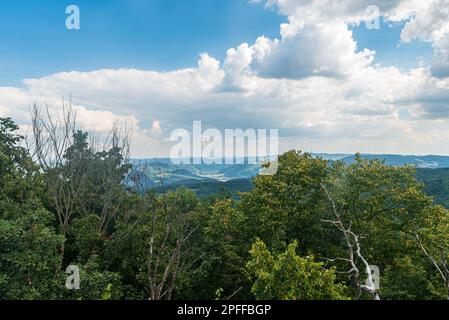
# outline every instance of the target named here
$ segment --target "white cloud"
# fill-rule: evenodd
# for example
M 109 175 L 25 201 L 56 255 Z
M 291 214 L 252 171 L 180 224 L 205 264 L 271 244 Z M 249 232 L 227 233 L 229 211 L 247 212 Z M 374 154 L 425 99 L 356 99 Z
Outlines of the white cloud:
M 378 6 L 380 14 L 384 15 L 396 9 L 404 0 L 324 0 L 320 1 L 306 0 L 266 0 L 266 5 L 277 7 L 279 12 L 289 17 L 295 17 L 295 20 L 300 20 L 307 24 L 337 21 L 353 24 L 358 24 L 371 18 L 372 13 L 367 9 L 371 6 Z
M 410 1 L 403 1 L 397 11 L 392 13 L 388 18 L 392 21 L 399 21 L 408 20 L 403 29 L 401 35 L 401 41 L 404 43 L 409 43 L 415 40 L 427 42 L 431 43 L 434 49 L 434 63 L 431 70 L 433 75 L 439 78 L 449 77 L 449 0 L 432 0 L 422 1 L 412 0 Z
M 9 109 L 2 105 L 0 105 L 0 117 L 5 117 L 10 114 L 10 113 Z
M 261 59 L 257 66 L 257 72 L 261 77 L 278 78 L 299 79 L 313 76 L 342 77 L 346 77 L 358 72 L 372 63 L 374 56 L 374 52 L 367 49 L 358 52 L 356 43 L 352 37 L 352 33 L 344 22 L 334 22 L 332 23 L 319 23 L 312 25 L 307 25 L 295 34 L 291 32 L 286 32 L 281 41 L 271 48 L 270 54 Z
M 47 102 L 56 112 L 62 96 L 72 95 L 79 114 L 79 118 L 86 127 L 106 131 L 116 120 L 135 124 L 134 157 L 168 156 L 170 146 L 166 139 L 172 130 L 178 128 L 191 129 L 192 121 L 202 120 L 204 128 L 279 128 L 281 137 L 281 151 L 294 148 L 310 151 L 344 152 L 437 153 L 449 153 L 449 145 L 441 142 L 449 136 L 449 108 L 445 107 L 449 100 L 449 80 L 435 78 L 433 70 L 423 67 L 406 71 L 393 67 L 386 68 L 375 64 L 373 50 L 358 48 L 348 24 L 361 23 L 365 18 L 365 9 L 372 1 L 343 1 L 269 0 L 268 5 L 275 5 L 282 14 L 288 16 L 289 22 L 281 26 L 279 40 L 260 37 L 252 43 L 245 43 L 227 51 L 225 59 L 221 62 L 206 54 L 200 55 L 198 67 L 167 72 L 127 69 L 58 73 L 45 77 L 25 80 L 22 88 L 0 87 L 0 114 L 9 113 L 22 124 L 29 122 L 28 109 L 35 102 Z M 443 30 L 443 22 L 432 26 L 418 20 L 426 21 L 427 9 L 414 0 L 407 6 L 404 1 L 381 1 L 381 12 L 392 21 L 410 20 L 402 35 L 404 41 L 415 39 L 434 42 L 435 48 L 444 48 L 445 42 L 431 30 Z
M 25 113 L 34 101 L 46 101 L 57 109 L 61 96 L 76 88 L 77 94 L 72 93 L 74 102 L 78 107 L 79 120 L 88 128 L 106 130 L 115 122 L 119 120 L 135 124 L 137 141 L 134 145 L 135 154 L 141 156 L 167 155 L 169 148 L 165 141 L 171 130 L 181 127 L 190 129 L 193 120 L 201 120 L 206 127 L 231 128 L 279 128 L 282 137 L 295 144 L 284 144 L 285 148 L 314 146 L 314 150 L 319 151 L 382 151 L 385 145 L 392 145 L 401 150 L 401 144 L 407 140 L 419 119 L 419 111 L 415 102 L 427 89 L 429 73 L 422 70 L 415 70 L 405 73 L 396 68 L 382 68 L 368 67 L 345 79 L 337 79 L 330 77 L 312 77 L 296 80 L 261 78 L 246 69 L 249 61 L 235 57 L 228 60 L 238 72 L 234 74 L 227 70 L 215 70 L 214 74 L 225 74 L 231 79 L 239 78 L 242 73 L 248 83 L 233 82 L 236 87 L 243 90 L 222 90 L 226 79 L 216 85 L 202 88 L 193 82 L 202 83 L 203 78 L 191 77 L 187 86 L 185 78 L 177 75 L 186 73 L 197 75 L 199 70 L 182 70 L 172 73 L 159 73 L 130 70 L 106 70 L 89 73 L 66 73 L 27 81 L 24 89 L 6 88 L 0 98 L 0 104 L 10 106 L 10 110 L 20 110 Z M 403 108 L 415 111 L 417 115 L 408 119 L 400 119 L 399 112 Z M 163 84 L 170 84 L 171 88 L 162 89 Z M 244 46 L 238 52 L 248 50 L 249 46 Z M 424 146 L 416 145 L 416 150 Z

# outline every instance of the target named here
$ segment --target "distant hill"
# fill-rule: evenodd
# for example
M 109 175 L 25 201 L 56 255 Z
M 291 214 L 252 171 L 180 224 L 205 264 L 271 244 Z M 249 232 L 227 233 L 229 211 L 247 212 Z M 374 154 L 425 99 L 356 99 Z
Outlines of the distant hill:
M 418 180 L 424 183 L 426 193 L 434 197 L 435 202 L 449 208 L 449 168 L 444 168 L 440 169 L 418 169 L 416 175 Z
M 205 181 L 185 180 L 173 183 L 165 187 L 165 189 L 173 191 L 182 187 L 185 187 L 195 192 L 197 196 L 201 198 L 216 194 L 223 191 L 229 192 L 236 197 L 239 192 L 247 192 L 252 190 L 253 186 L 252 179 L 233 179 L 235 180 L 224 181 L 226 182 L 214 180 Z M 162 193 L 162 187 L 158 187 L 155 189 L 157 193 Z
M 241 178 L 245 177 L 247 178 L 256 176 L 259 172 L 260 170 L 260 166 L 258 165 L 253 164 L 249 165 L 242 165 L 236 164 L 231 166 L 230 166 L 223 169 L 219 171 L 219 174 L 221 174 L 226 177 L 231 178 Z
M 424 156 L 404 155 L 378 154 L 380 155 L 372 154 L 362 154 L 362 157 L 366 159 L 375 159 L 384 160 L 387 165 L 396 166 L 415 165 L 419 168 L 449 168 L 449 156 L 440 156 L 428 155 Z M 315 156 L 320 157 L 327 160 L 334 161 L 342 161 L 348 164 L 355 162 L 355 155 L 335 154 L 314 154 Z
M 140 159 L 132 160 L 133 170 L 125 180 L 125 184 L 131 187 L 138 185 L 140 190 L 154 189 L 161 193 L 160 179 L 162 174 L 165 189 L 174 190 L 184 186 L 193 190 L 201 197 L 217 193 L 224 189 L 234 192 L 245 192 L 252 189 L 252 178 L 258 174 L 260 169 L 260 165 L 248 164 L 174 164 L 170 159 L 164 158 L 156 159 Z M 386 164 L 394 166 L 415 165 L 418 169 L 417 178 L 426 185 L 426 192 L 435 197 L 436 202 L 449 207 L 449 156 L 431 156 L 396 155 L 386 154 L 381 155 L 367 154 L 362 154 L 362 158 L 383 160 Z M 349 165 L 355 161 L 355 155 L 343 154 L 332 154 L 318 153 L 312 155 L 330 161 L 342 161 Z

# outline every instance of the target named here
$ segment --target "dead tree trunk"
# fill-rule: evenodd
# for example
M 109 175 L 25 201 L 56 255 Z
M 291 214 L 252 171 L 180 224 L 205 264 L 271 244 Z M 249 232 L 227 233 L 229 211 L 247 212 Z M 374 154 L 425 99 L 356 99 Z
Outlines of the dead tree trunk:
M 352 278 L 355 286 L 359 291 L 359 298 L 363 291 L 373 296 L 373 300 L 380 300 L 380 296 L 378 292 L 378 288 L 376 288 L 374 279 L 370 265 L 361 253 L 361 247 L 358 235 L 351 231 L 351 224 L 347 227 L 343 221 L 341 216 L 341 212 L 338 211 L 334 200 L 323 183 L 322 186 L 331 205 L 331 210 L 336 219 L 332 220 L 324 220 L 322 221 L 333 225 L 342 232 L 348 251 L 348 258 L 344 258 L 326 259 L 329 261 L 343 261 L 350 264 L 351 269 L 345 272 L 347 274 Z M 357 265 L 356 259 L 359 259 L 363 265 L 367 278 L 366 284 L 360 283 L 361 273 Z

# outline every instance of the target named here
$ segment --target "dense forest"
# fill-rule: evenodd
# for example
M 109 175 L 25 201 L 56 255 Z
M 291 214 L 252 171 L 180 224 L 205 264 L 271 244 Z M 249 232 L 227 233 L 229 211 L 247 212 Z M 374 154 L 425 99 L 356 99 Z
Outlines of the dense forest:
M 449 168 L 426 169 L 417 169 L 416 176 L 418 180 L 424 183 L 426 193 L 432 196 L 435 202 L 449 208 Z
M 33 143 L 28 145 L 18 133 L 18 127 L 10 118 L 0 118 L 0 299 L 300 299 L 447 299 L 449 295 L 449 210 L 435 203 L 418 180 L 413 166 L 389 166 L 379 160 L 367 160 L 357 156 L 355 163 L 329 162 L 306 153 L 291 151 L 279 156 L 279 169 L 274 176 L 256 176 L 253 180 L 253 188 L 236 198 L 226 192 L 200 198 L 188 189 L 165 190 L 162 175 L 158 193 L 154 190 L 143 191 L 122 183 L 132 168 L 127 159 L 127 145 L 113 133 L 109 143 L 98 149 L 85 131 L 73 130 L 69 120 L 64 130 L 59 131 L 36 112 L 33 119 Z M 68 266 L 80 267 L 80 290 L 68 290 L 65 286 Z M 380 279 L 374 279 L 371 266 L 379 267 Z M 139 179 L 137 175 L 131 178 L 138 185 Z

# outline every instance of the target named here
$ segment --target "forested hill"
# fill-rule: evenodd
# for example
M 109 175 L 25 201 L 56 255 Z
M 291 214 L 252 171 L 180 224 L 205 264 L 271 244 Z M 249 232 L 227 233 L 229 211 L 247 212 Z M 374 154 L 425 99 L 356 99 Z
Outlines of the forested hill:
M 143 159 L 131 161 L 134 167 L 131 176 L 138 174 L 143 190 L 154 188 L 158 194 L 162 192 L 160 177 L 162 173 L 165 189 L 173 191 L 181 187 L 186 187 L 195 192 L 197 196 L 202 197 L 210 196 L 226 190 L 235 196 L 239 192 L 247 192 L 253 188 L 252 178 L 259 173 L 259 166 L 250 164 L 236 165 L 207 165 L 203 164 L 197 165 L 174 165 L 170 159 Z M 413 165 L 417 167 L 416 175 L 418 180 L 425 184 L 426 193 L 434 197 L 436 203 L 449 207 L 449 156 L 441 156 L 383 155 L 371 155 L 365 154 L 361 156 L 368 160 L 378 159 L 384 161 L 387 165 L 396 166 Z M 341 161 L 348 165 L 355 162 L 355 155 L 339 154 L 314 154 L 313 157 L 325 159 L 330 162 Z M 133 184 L 128 176 L 127 183 Z
M 224 182 L 211 180 L 212 181 L 198 181 L 196 180 L 182 181 L 168 185 L 167 189 L 173 191 L 181 187 L 186 187 L 196 193 L 198 197 L 202 198 L 203 197 L 214 195 L 220 192 L 228 192 L 235 196 L 242 192 L 250 191 L 253 187 L 252 178 L 243 178 L 241 179 L 236 179 Z M 427 169 L 417 168 L 416 173 L 417 180 L 425 184 L 425 192 L 434 198 L 435 203 L 449 208 L 449 168 L 435 169 Z M 162 188 L 157 186 L 156 190 L 158 193 L 162 193 Z
M 418 180 L 424 183 L 426 193 L 432 196 L 437 204 L 441 204 L 447 208 L 449 208 L 449 168 L 443 168 L 439 169 L 417 169 L 416 175 Z
M 449 168 L 449 156 L 427 155 L 422 156 L 412 155 L 403 155 L 381 154 L 362 154 L 362 159 L 373 160 L 378 160 L 385 161 L 385 164 L 391 166 L 395 166 L 414 165 L 418 168 Z M 351 164 L 355 162 L 355 155 L 343 154 L 314 154 L 314 156 L 324 158 L 322 159 L 333 161 L 340 160 L 347 164 Z

